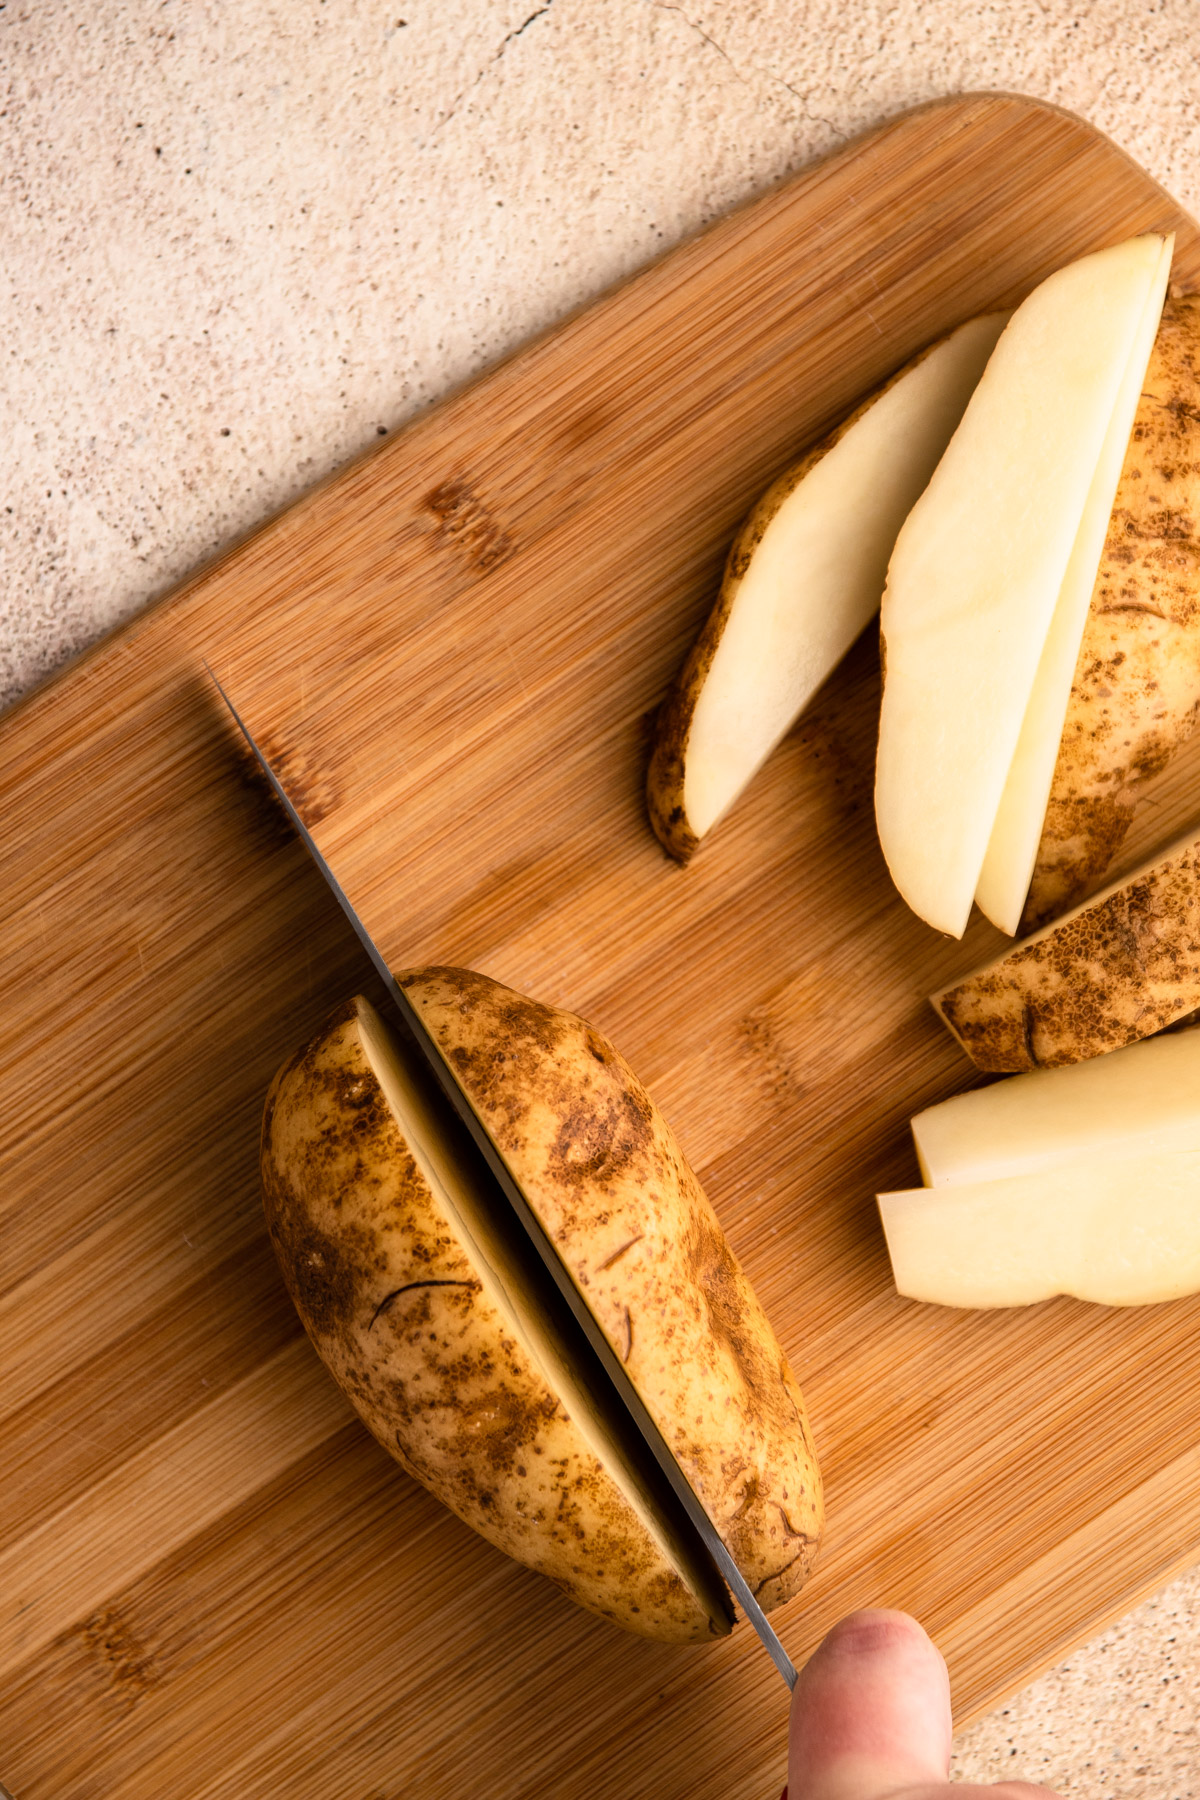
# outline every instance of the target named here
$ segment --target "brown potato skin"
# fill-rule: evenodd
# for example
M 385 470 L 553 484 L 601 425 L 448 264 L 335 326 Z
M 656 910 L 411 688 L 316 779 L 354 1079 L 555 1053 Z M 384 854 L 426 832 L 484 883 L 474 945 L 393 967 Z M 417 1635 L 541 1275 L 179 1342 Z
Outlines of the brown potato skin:
M 1200 840 L 1191 838 L 1120 885 L 1108 889 L 986 967 L 933 997 L 933 1004 L 978 1067 L 989 1072 L 1014 1072 L 1072 1064 L 1123 1046 L 1161 1030 L 1200 1007 Z
M 267 1099 L 262 1130 L 262 1176 L 266 1218 L 285 1282 L 319 1354 L 372 1433 L 409 1473 L 491 1543 L 557 1583 L 574 1601 L 630 1630 L 667 1641 L 705 1641 L 717 1630 L 571 1421 L 558 1397 L 506 1324 L 455 1230 L 410 1154 L 361 1046 L 357 999 L 338 1009 L 321 1032 L 279 1070 Z
M 761 1307 L 690 1167 L 648 1093 L 612 1045 L 578 1017 L 548 1008 L 469 970 L 434 967 L 399 976 L 581 1291 L 704 1507 L 765 1610 L 787 1600 L 802 1586 L 815 1555 L 824 1513 L 820 1477 L 799 1387 Z
M 771 484 L 742 523 L 730 547 L 716 604 L 659 710 L 646 784 L 647 809 L 653 830 L 669 856 L 686 865 L 702 842 L 687 819 L 684 803 L 686 754 L 696 705 L 752 557 L 776 513 L 795 488 L 884 394 L 921 362 L 951 334 L 947 333 L 920 351 L 864 399 Z
M 1145 787 L 1190 735 L 1200 715 L 1200 296 L 1191 295 L 1166 302 L 1132 431 L 1086 622 L 1033 877 L 1020 926 L 1022 936 L 1061 915 L 1094 889 L 1120 848 Z

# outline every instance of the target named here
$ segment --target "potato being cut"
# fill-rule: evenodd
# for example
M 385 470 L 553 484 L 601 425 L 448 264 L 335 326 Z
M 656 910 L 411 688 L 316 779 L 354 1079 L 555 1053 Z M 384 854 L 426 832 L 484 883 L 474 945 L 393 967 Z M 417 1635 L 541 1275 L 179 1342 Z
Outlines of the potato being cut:
M 1026 934 L 1066 911 L 1094 888 L 1118 852 L 1147 781 L 1160 772 L 1193 729 L 1200 711 L 1200 295 L 1167 300 L 1147 373 L 1090 604 L 1021 930 Z
M 991 1071 L 1023 1071 L 1078 1062 L 1145 1038 L 1200 1008 L 1200 837 L 1183 839 L 1123 882 L 1117 882 L 991 963 L 933 996 L 933 1005 L 979 1067 Z
M 573 1600 L 634 1631 L 669 1640 L 698 1642 L 728 1627 L 719 1593 L 664 1529 L 611 1430 L 574 1379 L 553 1331 L 529 1301 L 522 1269 L 460 1177 L 439 1135 L 430 1109 L 377 1013 L 360 997 L 336 1012 L 319 1036 L 284 1066 L 271 1089 L 264 1116 L 262 1166 L 266 1214 L 275 1249 L 297 1310 L 324 1361 L 379 1442 L 444 1503 L 501 1550 L 552 1578 Z
M 959 1307 L 1021 1306 L 1063 1294 L 1109 1306 L 1150 1304 L 1200 1291 L 1200 1150 L 1154 1155 L 1087 1158 L 996 1181 L 884 1194 L 877 1197 L 897 1289 L 910 1298 Z
M 1158 265 L 1093 476 L 991 832 L 975 895 L 980 910 L 999 928 L 1012 935 L 1017 931 L 1040 841 L 1081 640 L 1121 472 L 1163 306 L 1174 243 L 1173 236 L 1163 241 Z
M 876 812 L 881 845 L 895 884 L 913 910 L 939 930 L 959 937 L 965 927 L 1086 503 L 1161 264 L 1163 239 L 1147 235 L 1085 257 L 1044 280 L 1012 316 L 942 460 L 899 534 L 888 571 L 881 616 L 884 676 L 876 782 Z
M 1046 1169 L 1051 1165 L 1101 1153 L 1123 1156 L 1200 1149 L 1200 1030 L 1186 1029 L 1149 1038 L 1089 1061 L 1013 1076 L 930 1107 L 913 1118 L 912 1130 L 923 1180 L 932 1187 L 985 1182 Z
M 749 514 L 731 549 L 718 602 L 662 710 L 648 780 L 648 804 L 654 829 L 669 852 L 683 862 L 735 800 L 878 609 L 889 555 L 899 527 L 934 470 L 1009 315 L 995 314 L 969 321 L 912 360 L 777 480 Z
M 725 1593 L 631 1446 L 628 1422 L 588 1391 L 521 1239 L 458 1172 L 421 1074 L 364 999 L 348 1004 L 275 1078 L 263 1123 L 263 1182 L 266 1213 L 286 1282 L 317 1349 L 371 1430 L 420 1482 L 498 1547 L 547 1575 L 579 1603 L 644 1636 L 695 1642 L 729 1628 Z M 584 1025 L 462 970 L 424 970 L 401 977 L 438 1036 L 527 1193 L 521 1154 L 533 1152 L 541 1183 L 563 1186 L 559 1230 L 576 1255 L 588 1257 L 593 1291 L 618 1310 L 620 1348 L 636 1384 L 721 1492 L 701 1496 L 768 1607 L 796 1591 L 811 1560 L 821 1516 L 820 1484 L 794 1379 L 700 1192 L 651 1101 L 606 1042 Z M 660 1298 L 633 1238 L 672 1248 L 674 1277 L 686 1266 L 687 1286 L 672 1293 L 670 1318 L 650 1318 Z M 632 1344 L 665 1333 L 670 1351 L 646 1381 Z M 622 1212 L 636 1189 L 638 1233 Z M 536 1135 L 553 1118 L 551 1142 Z M 620 1219 L 626 1240 L 609 1242 Z
M 800 1390 L 774 1333 L 670 1129 L 641 1084 L 613 1047 L 576 1016 L 549 1009 L 469 970 L 433 969 L 399 977 L 573 1278 L 706 1511 L 765 1609 L 796 1593 L 812 1562 L 822 1520 L 821 1488 Z

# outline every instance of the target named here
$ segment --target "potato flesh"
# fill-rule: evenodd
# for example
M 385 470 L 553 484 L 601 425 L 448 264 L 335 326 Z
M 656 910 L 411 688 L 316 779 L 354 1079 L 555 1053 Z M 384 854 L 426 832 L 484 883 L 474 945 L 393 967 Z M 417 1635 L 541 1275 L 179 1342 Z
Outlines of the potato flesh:
M 466 1182 L 393 1038 L 373 1009 L 364 1004 L 360 1013 L 364 1051 L 405 1140 L 480 1276 L 485 1293 L 548 1388 L 557 1395 L 593 1457 L 616 1486 L 642 1531 L 694 1595 L 715 1629 L 726 1622 L 728 1601 L 709 1571 L 677 1542 L 657 1515 L 631 1461 L 587 1392 L 540 1305 L 536 1282 L 496 1228 L 490 1203 Z
M 1165 239 L 1092 480 L 1071 555 L 1055 607 L 980 873 L 975 898 L 982 912 L 1000 929 L 1012 935 L 1017 931 L 1037 856 L 1081 642 L 1114 501 L 1166 293 L 1174 241 L 1173 234 Z
M 1200 838 L 1193 836 L 1179 841 L 1161 855 L 992 962 L 931 997 L 938 1012 L 979 1068 L 992 1072 L 1015 1072 L 1062 1066 L 1107 1053 L 1150 1036 L 1200 1008 Z
M 749 557 L 695 704 L 685 755 L 684 806 L 691 832 L 702 838 L 732 804 L 795 721 L 816 691 L 879 609 L 889 555 L 897 534 L 946 447 L 1008 316 L 991 315 L 965 323 L 884 391 L 782 499 Z
M 923 1181 L 932 1187 L 991 1182 L 1104 1152 L 1120 1156 L 1200 1150 L 1200 1030 L 1186 1030 L 1150 1038 L 1091 1061 L 1014 1076 L 926 1109 L 911 1121 Z
M 1113 1307 L 1166 1301 L 1200 1290 L 1200 1150 L 1140 1156 L 1083 1158 L 1000 1180 L 879 1195 L 878 1201 L 897 1290 L 908 1298 L 958 1307 L 987 1308 L 1028 1304 L 1063 1294 Z
M 1084 258 L 1049 277 L 1015 312 L 932 479 L 899 534 L 888 572 L 881 619 L 885 666 L 876 784 L 876 812 L 881 844 L 895 884 L 911 908 L 937 929 L 959 937 L 966 924 L 1041 657 L 1093 478 L 1160 260 L 1162 239 L 1148 235 Z
M 1132 434 L 1085 627 L 1034 873 L 1020 926 L 1028 934 L 1064 913 L 1097 887 L 1119 849 L 1146 783 L 1161 771 L 1195 726 L 1200 704 L 1200 356 L 1200 294 L 1167 300 Z

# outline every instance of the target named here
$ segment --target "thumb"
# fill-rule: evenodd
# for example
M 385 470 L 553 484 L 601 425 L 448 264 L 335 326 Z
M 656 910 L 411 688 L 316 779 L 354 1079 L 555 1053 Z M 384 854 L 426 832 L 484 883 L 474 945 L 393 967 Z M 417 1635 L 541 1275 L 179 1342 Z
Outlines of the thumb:
M 915 1619 L 897 1610 L 863 1610 L 847 1616 L 828 1635 L 798 1676 L 791 1709 L 788 1800 L 872 1800 L 901 1791 L 941 1786 L 948 1778 L 952 1733 L 948 1674 L 940 1653 Z

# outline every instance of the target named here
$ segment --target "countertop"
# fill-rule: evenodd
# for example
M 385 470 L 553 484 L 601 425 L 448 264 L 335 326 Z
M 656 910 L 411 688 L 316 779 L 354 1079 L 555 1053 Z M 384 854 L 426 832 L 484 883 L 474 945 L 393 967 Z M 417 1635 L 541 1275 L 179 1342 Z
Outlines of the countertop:
M 1067 106 L 1110 134 L 1194 213 L 1200 213 L 1200 9 L 1195 0 L 895 0 L 711 0 L 684 5 L 643 0 L 238 0 L 237 6 L 178 0 L 9 0 L 0 7 L 0 225 L 4 375 L 0 392 L 0 704 L 5 704 L 420 408 L 736 203 L 907 106 L 953 91 L 1006 88 Z M 1195 1689 L 1200 1672 L 1200 1570 L 1191 1571 L 958 1738 L 955 1776 L 982 1782 L 1021 1776 L 1082 1800 L 1200 1796 Z

